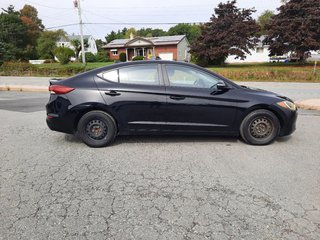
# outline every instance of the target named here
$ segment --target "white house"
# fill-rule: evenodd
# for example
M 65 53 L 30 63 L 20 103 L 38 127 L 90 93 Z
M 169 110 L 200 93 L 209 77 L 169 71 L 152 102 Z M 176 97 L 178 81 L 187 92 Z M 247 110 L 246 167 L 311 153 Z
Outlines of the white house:
M 280 56 L 270 57 L 269 45 L 267 45 L 263 44 L 263 42 L 266 37 L 267 36 L 261 36 L 254 49 L 250 50 L 250 54 L 246 54 L 246 59 L 242 60 L 238 58 L 237 60 L 235 55 L 229 55 L 227 59 L 226 58 L 226 63 L 260 63 L 267 62 L 280 61 L 284 61 L 288 59 L 290 59 L 290 53 Z M 320 61 L 320 51 L 316 52 L 317 51 L 311 51 L 311 54 L 307 61 L 316 61 L 314 60 Z
M 270 60 L 269 53 L 270 53 L 268 49 L 269 47 L 269 45 L 264 45 L 263 42 L 264 38 L 265 40 L 265 36 L 261 36 L 259 39 L 259 40 L 254 49 L 250 50 L 250 54 L 248 54 L 246 55 L 246 59 L 242 60 L 238 58 L 237 60 L 235 55 L 229 55 L 227 59 L 226 58 L 226 63 L 250 63 L 269 62 Z
M 71 43 L 72 40 L 76 40 L 75 39 L 80 41 L 80 35 L 68 35 L 66 38 L 62 38 L 56 43 L 58 47 L 66 47 L 70 48 L 74 50 L 74 46 Z M 90 35 L 84 35 L 83 37 L 88 40 L 88 46 L 89 47 L 85 48 L 85 52 L 90 52 L 94 54 L 97 54 L 98 50 L 97 51 L 97 47 L 94 37 Z M 79 56 L 81 53 L 80 51 Z

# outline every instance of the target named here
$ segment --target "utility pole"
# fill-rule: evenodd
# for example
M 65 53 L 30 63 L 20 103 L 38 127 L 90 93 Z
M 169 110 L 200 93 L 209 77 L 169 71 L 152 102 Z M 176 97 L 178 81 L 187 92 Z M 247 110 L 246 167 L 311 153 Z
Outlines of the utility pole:
M 74 5 L 76 9 L 77 7 L 78 11 L 79 19 L 80 31 L 81 47 L 82 51 L 81 49 L 82 55 L 82 60 L 83 64 L 86 64 L 85 55 L 84 41 L 83 36 L 83 24 L 81 14 L 81 10 L 80 1 L 82 0 L 74 0 Z

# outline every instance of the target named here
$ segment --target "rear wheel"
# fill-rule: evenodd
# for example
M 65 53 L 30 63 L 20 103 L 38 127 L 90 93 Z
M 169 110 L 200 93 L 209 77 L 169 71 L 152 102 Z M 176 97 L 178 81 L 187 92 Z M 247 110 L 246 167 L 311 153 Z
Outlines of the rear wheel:
M 115 121 L 110 115 L 102 111 L 92 111 L 85 114 L 80 120 L 78 124 L 78 132 L 80 137 L 84 143 L 91 147 L 103 147 L 109 145 L 113 142 L 116 135 L 117 129 Z
M 242 138 L 248 143 L 254 145 L 266 145 L 272 143 L 278 136 L 280 128 L 280 124 L 278 119 L 275 114 L 267 110 L 261 109 L 260 110 L 256 110 L 248 114 L 244 119 L 240 127 L 240 133 Z

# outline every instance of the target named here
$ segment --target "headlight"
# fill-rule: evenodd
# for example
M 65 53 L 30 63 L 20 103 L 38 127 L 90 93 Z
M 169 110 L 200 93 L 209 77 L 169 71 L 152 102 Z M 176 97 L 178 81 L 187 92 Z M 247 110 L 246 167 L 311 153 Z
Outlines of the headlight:
M 288 109 L 293 110 L 291 111 L 296 111 L 297 109 L 296 105 L 293 103 L 289 101 L 281 101 L 283 102 L 278 102 L 277 104 L 282 107 Z

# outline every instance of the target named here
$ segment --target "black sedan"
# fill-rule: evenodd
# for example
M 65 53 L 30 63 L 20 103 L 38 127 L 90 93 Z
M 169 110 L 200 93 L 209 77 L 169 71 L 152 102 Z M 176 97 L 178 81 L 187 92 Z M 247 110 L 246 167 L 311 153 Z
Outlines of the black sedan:
M 179 62 L 165 61 L 137 61 L 133 62 L 115 64 L 97 69 L 63 80 L 50 80 L 50 100 L 46 107 L 47 111 L 47 123 L 50 129 L 61 132 L 72 134 L 77 132 L 83 142 L 92 147 L 99 147 L 106 146 L 112 143 L 117 135 L 146 134 L 197 134 L 239 136 L 247 143 L 255 145 L 264 145 L 272 143 L 277 137 L 289 135 L 294 131 L 297 117 L 297 110 L 295 105 L 289 98 L 265 91 L 240 86 L 225 78 L 198 66 Z

